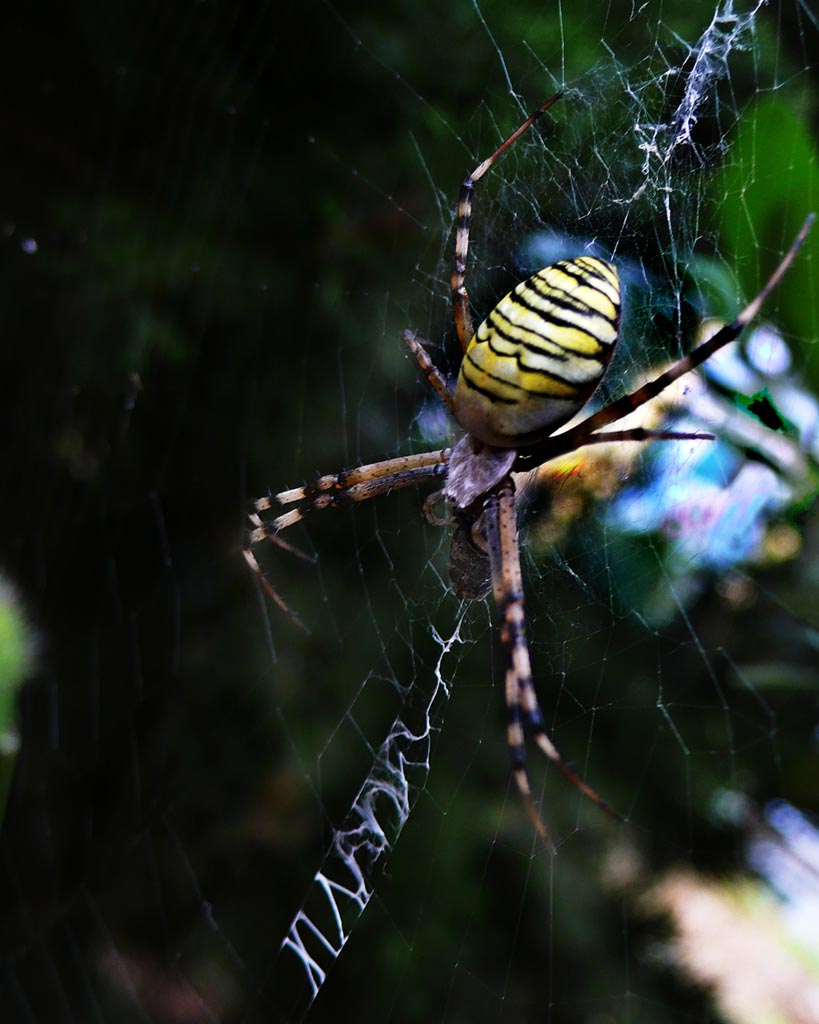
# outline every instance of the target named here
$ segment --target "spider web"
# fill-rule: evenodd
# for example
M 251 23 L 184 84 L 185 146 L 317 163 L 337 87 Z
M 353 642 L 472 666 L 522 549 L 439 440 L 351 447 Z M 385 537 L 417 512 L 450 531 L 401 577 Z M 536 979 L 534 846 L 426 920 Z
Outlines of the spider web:
M 21 631 L 17 675 L 30 679 L 2 724 L 8 801 L 4 825 L 4 1020 L 527 1020 L 751 1020 L 769 995 L 795 1019 L 819 1020 L 815 1000 L 816 829 L 816 486 L 815 238 L 811 240 L 749 334 L 650 413 L 676 430 L 711 430 L 718 441 L 591 449 L 521 480 L 520 516 L 528 633 L 542 710 L 559 749 L 626 820 L 612 822 L 530 754 L 533 791 L 559 852 L 543 850 L 507 776 L 500 654 L 489 605 L 458 603 L 447 580 L 449 532 L 423 522 L 422 495 L 406 491 L 333 515 L 319 513 L 287 535 L 313 562 L 259 550 L 270 579 L 310 628 L 306 636 L 261 599 L 242 570 L 240 533 L 245 499 L 351 465 L 448 444 L 450 425 L 399 344 L 401 327 L 416 327 L 450 375 L 458 366 L 448 293 L 456 185 L 534 106 L 560 87 L 566 96 L 490 173 L 476 192 L 468 284 L 476 320 L 532 269 L 585 252 L 615 260 L 624 286 L 624 329 L 601 398 L 620 395 L 690 348 L 713 319 L 730 318 L 759 288 L 817 202 L 814 134 L 817 13 L 808 2 L 573 5 L 521 3 L 508 7 L 465 3 L 443 10 L 325 4 L 284 10 L 273 4 L 90 7 L 46 31 L 21 13 L 8 34 L 15 160 L 6 170 L 7 370 L 15 447 L 5 446 L 9 499 L 1 603 Z M 730 940 L 748 942 L 732 964 L 693 954 Z M 767 942 L 780 930 L 801 950 L 798 968 Z M 21 56 L 42 54 L 35 82 Z

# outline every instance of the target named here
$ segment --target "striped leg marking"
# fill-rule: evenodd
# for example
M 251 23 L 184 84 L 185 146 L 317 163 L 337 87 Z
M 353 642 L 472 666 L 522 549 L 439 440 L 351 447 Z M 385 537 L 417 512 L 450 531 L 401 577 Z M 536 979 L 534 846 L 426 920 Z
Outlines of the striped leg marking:
M 433 362 L 427 350 L 429 343 L 410 330 L 403 330 L 402 339 L 415 356 L 430 385 L 448 409 L 454 416 L 454 400 L 452 391 L 445 379 Z
M 488 497 L 486 505 L 486 525 L 495 599 L 501 619 L 500 632 L 506 663 L 505 690 L 508 721 L 507 734 L 514 779 L 537 831 L 553 851 L 553 846 L 532 799 L 531 788 L 525 764 L 525 738 L 530 735 L 542 752 L 574 786 L 595 803 L 620 820 L 620 816 L 590 787 L 570 769 L 547 734 L 533 683 L 529 651 L 525 636 L 525 621 L 521 570 L 516 526 L 514 483 L 508 476 Z
M 472 206 L 472 194 L 477 183 L 493 165 L 536 120 L 561 98 L 563 92 L 558 92 L 534 112 L 497 148 L 493 154 L 479 164 L 465 179 L 461 185 L 455 223 L 456 230 L 454 263 L 451 279 L 451 289 L 455 326 L 462 350 L 466 351 L 474 332 L 469 306 L 469 298 L 465 283 L 469 242 L 469 234 Z
M 337 508 L 374 498 L 384 493 L 444 477 L 450 449 L 441 450 L 400 457 L 321 477 L 311 485 L 281 491 L 274 495 L 252 501 L 248 517 L 248 525 L 243 546 L 243 555 L 248 565 L 271 599 L 298 626 L 304 630 L 303 623 L 265 576 L 253 552 L 254 546 L 268 539 L 279 547 L 308 561 L 313 559 L 279 536 L 281 532 L 301 521 L 311 512 L 327 508 Z M 264 522 L 259 513 L 286 508 L 269 522 Z

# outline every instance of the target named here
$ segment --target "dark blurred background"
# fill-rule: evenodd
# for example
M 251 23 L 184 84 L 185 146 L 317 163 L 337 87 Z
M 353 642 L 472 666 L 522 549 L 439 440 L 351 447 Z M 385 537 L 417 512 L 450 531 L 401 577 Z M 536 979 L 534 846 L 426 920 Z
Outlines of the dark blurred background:
M 457 366 L 447 300 L 450 227 L 460 179 L 532 108 L 563 84 L 568 98 L 488 179 L 476 201 L 472 300 L 481 314 L 520 276 L 533 232 L 597 241 L 638 283 L 622 370 L 646 365 L 642 342 L 676 355 L 688 346 L 707 298 L 728 315 L 759 287 L 816 201 L 816 11 L 785 0 L 762 9 L 740 39 L 726 16 L 698 69 L 689 50 L 711 23 L 715 4 L 694 0 L 672 14 L 663 3 L 450 3 L 121 3 L 9 12 L 0 35 L 4 153 L 0 171 L 2 287 L 2 548 L 7 608 L 22 621 L 26 684 L 11 712 L 20 741 L 3 824 L 1 1017 L 5 1021 L 263 1021 L 296 1019 L 277 950 L 406 692 L 432 693 L 440 651 L 430 628 L 451 637 L 463 611 L 446 588 L 446 532 L 426 526 L 416 492 L 314 520 L 292 540 L 320 558 L 313 567 L 271 548 L 258 557 L 311 630 L 307 636 L 262 599 L 240 556 L 246 500 L 342 467 L 441 444 L 419 375 L 397 339 L 407 325 L 434 339 L 442 364 Z M 560 848 L 554 861 L 540 848 L 508 782 L 499 652 L 486 605 L 465 610 L 460 640 L 440 665 L 453 694 L 436 718 L 428 776 L 366 911 L 311 1010 L 310 1020 L 673 1021 L 710 1019 L 709 996 L 671 972 L 659 945 L 670 926 L 642 910 L 638 895 L 673 867 L 721 876 L 742 869 L 748 822 L 716 814 L 715 794 L 740 793 L 754 809 L 777 797 L 819 813 L 816 728 L 817 526 L 809 481 L 781 515 L 791 547 L 752 566 L 672 577 L 661 537 L 621 538 L 597 521 L 592 497 L 554 545 L 535 531 L 524 556 L 534 661 L 547 720 L 577 767 L 629 820 L 614 825 L 535 761 L 534 787 Z M 816 387 L 815 238 L 768 308 L 787 336 L 804 396 Z M 636 120 L 671 121 L 695 75 L 707 88 L 690 146 L 670 147 L 665 167 L 634 146 Z M 657 600 L 676 608 L 651 618 Z

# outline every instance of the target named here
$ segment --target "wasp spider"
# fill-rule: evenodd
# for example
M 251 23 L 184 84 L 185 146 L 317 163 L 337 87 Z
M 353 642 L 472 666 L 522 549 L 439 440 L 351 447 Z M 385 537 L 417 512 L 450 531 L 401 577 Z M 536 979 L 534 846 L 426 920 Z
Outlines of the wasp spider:
M 571 427 L 555 434 L 584 406 L 598 386 L 612 357 L 620 323 L 620 287 L 616 267 L 591 255 L 561 261 L 536 272 L 502 299 L 474 332 L 465 282 L 473 189 L 494 163 L 561 96 L 560 92 L 539 108 L 462 182 L 455 224 L 455 254 L 451 283 L 454 323 L 464 353 L 454 390 L 432 362 L 425 341 L 407 329 L 402 335 L 431 385 L 465 433 L 454 447 L 391 459 L 317 478 L 316 482 L 253 501 L 244 548 L 245 559 L 271 599 L 294 620 L 299 621 L 262 572 L 253 550 L 264 539 L 298 555 L 280 534 L 312 511 L 360 502 L 403 487 L 436 482 L 441 484 L 455 529 L 451 567 L 454 587 L 464 597 L 482 597 L 489 590 L 481 582 L 480 564 L 487 565 L 500 621 L 500 637 L 506 660 L 505 685 L 508 742 L 514 779 L 536 829 L 549 842 L 532 798 L 525 762 L 525 740 L 530 737 L 552 763 L 590 799 L 610 811 L 604 800 L 570 769 L 547 734 L 534 687 L 525 630 L 524 603 L 516 524 L 514 472 L 532 468 L 586 445 L 604 442 L 709 438 L 713 435 L 637 429 L 601 431 L 639 407 L 740 335 L 790 266 L 814 219 L 811 214 L 767 284 L 735 320 L 649 383 L 607 405 Z M 428 519 L 437 523 L 431 508 L 440 490 L 424 505 Z M 266 512 L 276 513 L 270 522 L 261 518 Z

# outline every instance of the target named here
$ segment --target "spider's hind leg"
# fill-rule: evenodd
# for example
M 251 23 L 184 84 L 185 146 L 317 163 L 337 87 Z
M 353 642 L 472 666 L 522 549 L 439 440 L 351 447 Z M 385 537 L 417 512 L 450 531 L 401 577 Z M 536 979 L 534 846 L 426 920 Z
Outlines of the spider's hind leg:
M 464 180 L 460 189 L 455 222 L 455 250 L 453 267 L 450 283 L 454 320 L 457 334 L 463 351 L 465 352 L 473 335 L 474 331 L 469 305 L 469 297 L 465 282 L 469 247 L 470 226 L 472 211 L 472 197 L 476 185 L 495 163 L 537 119 L 562 97 L 563 93 L 559 91 L 536 110 L 487 158 L 482 161 Z
M 454 397 L 453 392 L 444 377 L 435 365 L 427 349 L 429 343 L 407 328 L 402 333 L 402 339 L 412 352 L 431 386 L 450 412 L 454 415 Z

